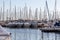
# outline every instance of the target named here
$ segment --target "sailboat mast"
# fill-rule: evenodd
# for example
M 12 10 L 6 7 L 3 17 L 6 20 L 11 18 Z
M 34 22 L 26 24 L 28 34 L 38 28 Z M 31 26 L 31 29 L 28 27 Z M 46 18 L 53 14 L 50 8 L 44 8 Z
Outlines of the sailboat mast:
M 35 11 L 35 20 L 38 20 L 38 8 L 36 8 Z
M 3 22 L 4 20 L 4 16 L 5 4 L 4 0 L 3 1 Z
M 40 8 L 39 19 L 40 21 L 41 19 L 41 8 Z
M 7 11 L 6 20 L 8 20 L 8 8 Z
M 2 8 L 1 6 L 0 15 L 0 20 L 2 20 Z
M 32 11 L 30 6 L 29 11 L 29 20 L 32 20 L 32 13 L 31 15 Z
M 19 19 L 23 19 L 23 15 L 24 17 L 23 13 L 22 8 L 20 8 L 19 11 Z
M 10 1 L 10 21 L 11 19 L 11 0 Z
M 54 12 L 53 10 L 52 20 L 54 20 L 54 19 L 55 15 L 54 17 Z
M 46 22 L 47 18 L 46 11 L 44 7 L 44 19 Z
M 56 8 L 57 2 L 56 4 L 57 0 L 55 0 L 55 20 L 56 18 Z
M 1 20 L 1 7 L 0 9 L 0 22 Z
M 50 18 L 48 6 L 47 1 L 46 2 L 46 6 L 48 14 L 48 20 L 50 20 Z
M 21 7 L 19 10 L 19 19 L 21 19 Z
M 15 8 L 15 21 L 17 19 L 16 16 L 16 5 Z

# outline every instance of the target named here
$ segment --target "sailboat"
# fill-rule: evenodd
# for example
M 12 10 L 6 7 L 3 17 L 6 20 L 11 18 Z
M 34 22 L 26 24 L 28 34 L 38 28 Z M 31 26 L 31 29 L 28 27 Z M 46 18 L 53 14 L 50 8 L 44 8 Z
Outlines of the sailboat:
M 11 33 L 6 31 L 0 24 L 0 40 L 11 40 Z
M 60 21 L 56 20 L 57 19 L 56 16 L 56 0 L 55 1 L 55 16 L 54 14 L 55 18 L 55 21 L 48 22 L 48 24 L 49 26 L 44 28 L 40 28 L 40 30 L 47 32 L 59 32 L 60 30 Z M 48 5 L 47 8 L 48 10 Z M 47 1 L 46 2 L 47 4 Z M 49 15 L 49 12 L 48 13 Z M 49 18 L 50 20 L 50 17 Z

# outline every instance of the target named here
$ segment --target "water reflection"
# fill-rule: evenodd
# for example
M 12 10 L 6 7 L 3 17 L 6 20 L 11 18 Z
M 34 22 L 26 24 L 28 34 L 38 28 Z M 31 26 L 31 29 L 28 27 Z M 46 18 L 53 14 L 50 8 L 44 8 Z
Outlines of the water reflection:
M 60 33 L 56 33 L 52 32 L 53 33 L 48 32 L 47 34 L 47 32 L 43 32 L 43 37 L 42 34 L 41 30 L 37 29 L 7 29 L 6 27 L 6 30 L 12 33 L 11 38 L 13 40 L 60 40 Z

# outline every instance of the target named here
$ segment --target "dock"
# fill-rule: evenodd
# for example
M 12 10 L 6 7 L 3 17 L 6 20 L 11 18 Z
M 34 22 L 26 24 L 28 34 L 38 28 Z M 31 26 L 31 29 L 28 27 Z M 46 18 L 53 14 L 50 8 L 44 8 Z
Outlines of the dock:
M 60 28 L 40 28 L 41 31 L 48 32 L 60 32 Z

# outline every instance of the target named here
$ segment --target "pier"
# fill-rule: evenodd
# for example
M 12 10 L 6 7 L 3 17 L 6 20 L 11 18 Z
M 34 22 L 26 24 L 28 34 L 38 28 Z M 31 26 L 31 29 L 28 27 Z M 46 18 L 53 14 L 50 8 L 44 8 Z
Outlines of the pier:
M 60 32 L 60 28 L 40 28 L 41 31 L 48 32 Z

